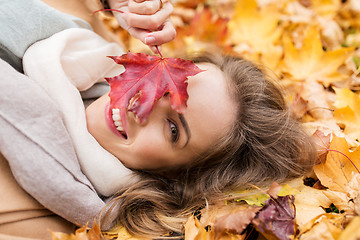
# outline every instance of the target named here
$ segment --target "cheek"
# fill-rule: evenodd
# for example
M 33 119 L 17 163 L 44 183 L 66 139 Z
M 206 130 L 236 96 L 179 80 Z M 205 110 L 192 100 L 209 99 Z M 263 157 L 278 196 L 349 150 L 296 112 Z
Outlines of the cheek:
M 86 120 L 89 132 L 90 131 L 96 131 L 100 125 L 103 129 L 105 124 L 105 107 L 109 100 L 107 96 L 104 95 L 95 101 L 86 108 L 85 112 L 86 116 Z
M 93 135 L 93 136 L 97 134 L 96 133 L 98 129 L 97 127 L 99 123 L 100 122 L 98 109 L 94 103 L 87 108 L 85 112 L 86 116 L 86 122 L 88 131 Z
M 157 141 L 153 139 L 147 139 L 144 141 L 137 141 L 136 147 L 134 149 L 133 147 L 134 159 L 136 162 L 137 168 L 141 169 L 144 168 L 148 168 L 153 169 L 159 167 L 161 167 L 166 161 L 165 150 L 162 144 Z

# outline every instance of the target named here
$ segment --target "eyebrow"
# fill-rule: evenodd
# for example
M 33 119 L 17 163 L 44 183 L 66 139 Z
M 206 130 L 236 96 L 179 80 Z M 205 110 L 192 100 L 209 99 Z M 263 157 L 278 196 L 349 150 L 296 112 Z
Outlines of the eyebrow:
M 183 148 L 186 147 L 190 140 L 191 136 L 191 132 L 187 122 L 183 114 L 179 113 L 178 112 L 178 116 L 183 127 L 185 131 L 187 138 L 187 140 L 184 146 L 183 147 Z

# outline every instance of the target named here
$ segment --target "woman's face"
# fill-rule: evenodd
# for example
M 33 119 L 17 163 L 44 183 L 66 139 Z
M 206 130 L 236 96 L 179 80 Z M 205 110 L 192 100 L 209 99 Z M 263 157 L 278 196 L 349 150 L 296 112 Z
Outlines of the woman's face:
M 116 128 L 113 118 L 117 119 L 116 109 L 114 116 L 109 106 L 108 93 L 92 103 L 86 110 L 87 127 L 89 131 L 102 147 L 118 158 L 128 168 L 148 170 L 180 166 L 189 163 L 205 151 L 222 136 L 228 131 L 235 120 L 236 106 L 228 92 L 228 83 L 223 74 L 215 65 L 205 63 L 197 64 L 201 69 L 206 70 L 188 79 L 188 91 L 189 97 L 185 112 L 181 115 L 171 108 L 170 98 L 167 94 L 156 102 L 150 115 L 143 123 L 139 124 L 132 112 L 127 112 L 127 138 L 123 137 Z

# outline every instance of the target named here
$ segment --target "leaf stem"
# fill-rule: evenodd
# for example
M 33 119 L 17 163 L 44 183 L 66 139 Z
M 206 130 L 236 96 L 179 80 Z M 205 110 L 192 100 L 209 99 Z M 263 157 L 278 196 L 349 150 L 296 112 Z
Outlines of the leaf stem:
M 161 59 L 165 59 L 164 58 L 159 49 L 158 45 L 155 45 L 156 51 L 157 49 L 159 56 L 160 54 Z
M 331 149 L 327 149 L 327 151 L 337 152 L 338 153 L 342 155 L 348 159 L 356 170 L 357 170 L 358 173 L 360 173 L 359 169 L 358 169 L 354 163 L 348 156 L 341 152 L 337 150 Z
M 123 11 L 115 9 L 101 9 L 97 10 L 93 12 L 92 13 L 93 16 L 95 13 L 109 11 L 113 11 L 121 13 L 125 13 Z M 155 47 L 157 51 L 161 58 L 161 59 L 165 59 L 164 58 L 159 49 L 158 45 L 155 45 Z M 152 31 L 146 30 L 150 33 Z

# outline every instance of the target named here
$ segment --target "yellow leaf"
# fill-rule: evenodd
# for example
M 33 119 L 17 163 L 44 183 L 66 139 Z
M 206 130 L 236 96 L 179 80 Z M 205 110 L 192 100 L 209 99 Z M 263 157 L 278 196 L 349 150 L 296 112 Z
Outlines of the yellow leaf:
M 344 127 L 344 132 L 347 138 L 351 140 L 360 140 L 360 114 L 359 112 L 355 112 L 348 106 L 340 109 L 336 109 L 334 112 L 334 117 L 338 123 L 340 123 L 345 126 Z
M 334 88 L 336 95 L 336 100 L 334 104 L 335 107 L 338 108 L 343 108 L 347 106 L 349 106 L 352 110 L 356 111 L 360 110 L 360 95 L 356 93 L 353 92 L 347 88 L 342 89 L 338 88 Z
M 52 240 L 68 240 L 72 239 L 70 237 L 70 235 L 66 234 L 67 233 L 57 232 L 52 232 L 51 230 Z
M 127 230 L 123 226 L 119 225 L 120 226 L 115 227 L 112 229 L 108 231 L 104 231 L 103 234 L 105 236 L 110 238 L 111 239 L 115 238 L 121 240 L 144 240 L 147 238 L 138 238 L 129 234 Z
M 298 188 L 300 192 L 295 197 L 295 202 L 294 202 L 296 209 L 296 222 L 299 226 L 299 230 L 302 232 L 308 228 L 307 223 L 319 216 L 325 213 L 324 208 L 328 207 L 331 203 L 328 198 L 324 195 L 322 190 L 320 190 L 310 187 L 304 185 Z
M 266 49 L 266 51 L 262 51 L 260 58 L 261 62 L 268 68 L 272 71 L 273 71 L 277 74 L 278 74 L 277 71 L 279 70 L 278 65 L 283 54 L 283 49 L 281 46 L 277 46 L 269 44 Z
M 241 191 L 232 193 L 233 196 L 240 195 L 236 200 L 237 201 L 244 201 L 249 205 L 263 206 L 265 201 L 269 199 L 269 192 L 267 193 L 263 192 L 251 193 L 253 192 L 248 192 L 248 194 L 246 190 L 245 191 Z M 300 192 L 297 189 L 292 187 L 288 184 L 284 184 L 284 185 L 278 187 L 279 190 L 273 195 L 279 196 L 294 195 Z
M 264 202 L 265 201 L 269 199 L 269 198 L 266 194 L 262 193 L 258 193 L 260 194 L 256 194 L 248 196 L 238 199 L 236 200 L 238 201 L 244 200 L 247 204 L 251 205 L 262 206 Z
M 334 191 L 327 189 L 329 190 L 324 191 L 325 196 L 341 211 L 342 210 L 346 212 L 344 213 L 350 214 L 354 214 L 354 207 L 352 202 L 349 202 L 349 200 L 346 193 L 342 192 Z
M 294 188 L 287 184 L 283 184 L 278 193 L 278 196 L 294 195 L 298 194 L 299 192 L 299 190 Z
M 303 44 L 301 48 L 296 49 L 289 35 L 285 35 L 283 39 L 284 50 L 283 71 L 290 74 L 293 79 L 300 80 L 306 80 L 311 81 L 316 80 L 321 81 L 327 84 L 333 82 L 341 80 L 346 77 L 338 72 L 338 69 L 353 52 L 353 48 L 342 48 L 327 52 L 322 49 L 322 45 L 319 30 L 315 25 L 307 28 L 304 34 Z
M 341 234 L 338 239 L 339 240 L 355 240 L 360 239 L 360 216 L 358 216 L 354 218 Z
M 257 4 L 255 0 L 238 0 L 233 17 L 228 23 L 228 42 L 231 44 L 238 44 L 245 43 L 253 47 L 255 50 L 260 51 L 272 44 L 276 42 L 279 38 L 282 30 L 278 27 L 279 19 L 279 13 L 276 6 L 266 6 L 262 8 L 258 8 Z
M 360 140 L 360 95 L 351 91 L 348 89 L 341 89 L 335 88 L 336 96 L 336 100 L 334 106 L 337 108 L 334 113 L 334 117 L 338 123 L 342 125 L 344 129 L 344 132 L 347 138 L 353 141 Z
M 346 187 L 343 192 L 335 191 L 334 191 L 327 189 L 324 193 L 329 200 L 341 211 L 345 211 L 343 212 L 348 216 L 352 216 L 357 215 L 358 210 L 357 203 L 359 199 L 360 181 L 360 174 L 356 172 L 357 173 L 353 172 L 352 177 L 350 181 L 346 186 Z
M 348 144 L 345 138 L 341 138 L 334 135 L 329 148 L 329 152 L 327 156 L 326 161 L 315 166 L 314 167 L 314 171 L 317 176 L 323 185 L 327 187 L 331 190 L 345 192 L 347 185 L 352 178 L 353 172 L 359 172 L 360 166 L 360 146 L 354 151 L 350 153 Z
M 124 227 L 121 227 L 117 233 L 118 235 L 117 234 L 117 239 L 122 240 L 140 240 L 140 238 L 137 238 L 129 234 Z M 141 239 L 143 239 L 142 237 Z
M 305 240 L 332 240 L 336 239 L 340 235 L 342 231 L 341 227 L 341 223 L 343 219 L 343 216 L 336 214 L 324 214 L 318 217 L 317 217 L 310 222 L 309 222 L 307 227 L 304 232 L 300 232 L 300 238 L 298 239 Z

